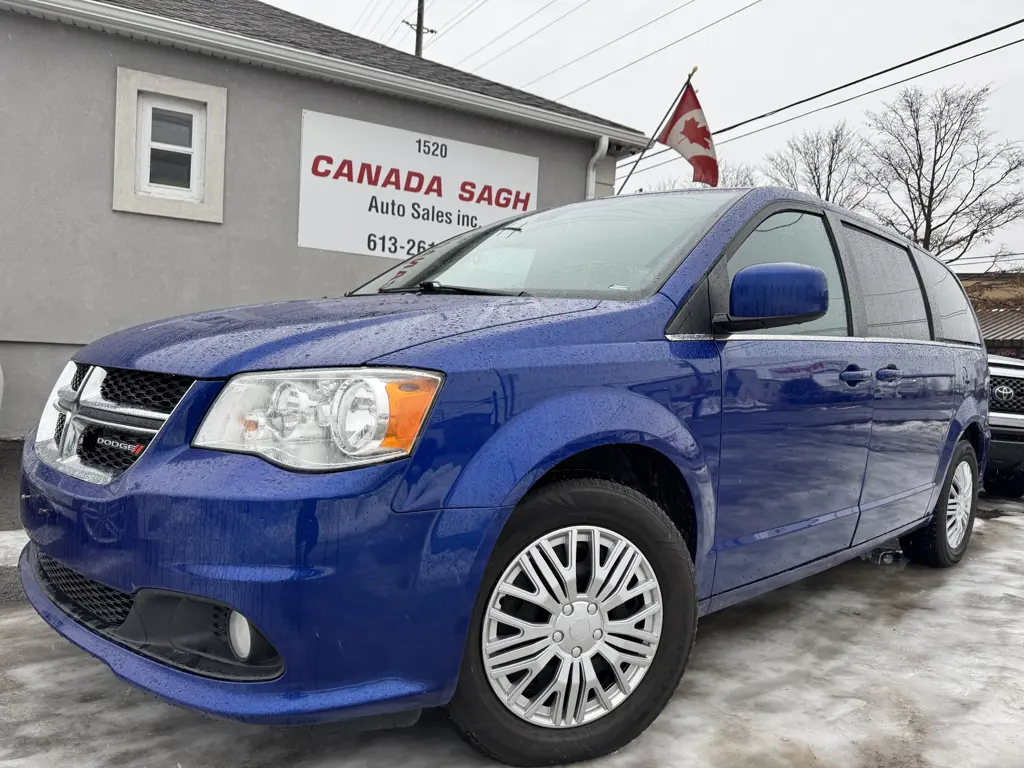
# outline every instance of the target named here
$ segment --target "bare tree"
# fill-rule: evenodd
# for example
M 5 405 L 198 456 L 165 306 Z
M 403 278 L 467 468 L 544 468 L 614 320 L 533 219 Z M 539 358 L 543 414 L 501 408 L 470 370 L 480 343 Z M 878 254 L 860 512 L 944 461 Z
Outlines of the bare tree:
M 758 169 L 754 166 L 743 162 L 734 164 L 726 160 L 720 160 L 719 165 L 719 187 L 728 188 L 732 187 L 737 188 L 758 186 L 760 182 Z
M 1024 217 L 1024 152 L 1018 143 L 998 140 L 984 125 L 991 87 L 944 87 L 929 95 L 917 88 L 905 88 L 894 102 L 885 104 L 882 111 L 868 114 L 867 123 L 876 135 L 866 147 L 863 178 L 873 193 L 867 207 L 880 220 L 951 264 L 978 245 L 991 242 L 997 229 Z
M 725 160 L 719 160 L 719 188 L 732 188 L 753 187 L 758 185 L 758 171 L 754 166 L 743 163 L 733 164 Z M 680 176 L 670 176 L 653 183 L 648 187 L 638 190 L 640 192 L 659 192 L 690 188 L 705 188 L 704 184 L 696 183 Z
M 784 149 L 766 156 L 764 173 L 773 184 L 813 194 L 825 200 L 854 210 L 863 204 L 869 194 L 858 173 L 864 140 L 842 120 L 826 130 L 806 131 L 789 138 Z

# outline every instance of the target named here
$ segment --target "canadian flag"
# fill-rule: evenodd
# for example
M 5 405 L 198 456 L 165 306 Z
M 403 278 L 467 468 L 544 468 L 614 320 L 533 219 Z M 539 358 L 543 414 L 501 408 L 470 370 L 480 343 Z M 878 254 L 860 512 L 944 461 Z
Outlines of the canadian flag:
M 691 163 L 694 170 L 693 181 L 707 184 L 712 187 L 716 187 L 719 179 L 719 169 L 711 133 L 702 109 L 692 85 L 688 83 L 669 121 L 656 140 L 674 149 Z

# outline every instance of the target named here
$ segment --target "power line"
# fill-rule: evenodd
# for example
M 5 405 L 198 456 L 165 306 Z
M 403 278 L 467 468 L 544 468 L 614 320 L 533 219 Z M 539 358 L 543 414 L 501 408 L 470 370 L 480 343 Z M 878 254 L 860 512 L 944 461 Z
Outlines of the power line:
M 383 42 L 388 45 L 398 32 L 404 28 L 402 23 L 405 10 L 408 8 L 408 4 L 400 8 L 399 14 L 390 23 L 394 25 L 390 36 Z M 415 8 L 416 0 L 407 0 L 413 4 L 413 14 L 409 15 L 414 15 L 416 11 Z M 387 25 L 385 28 L 385 34 L 387 31 Z
M 442 37 L 460 24 L 489 2 L 491 0 L 480 0 L 477 4 L 470 9 L 463 16 L 446 28 L 441 31 L 437 36 L 430 41 L 430 44 L 436 43 L 438 39 Z
M 757 120 L 773 115 L 790 108 L 809 102 L 852 86 L 905 67 L 1005 30 L 1024 23 L 1024 18 L 1007 24 L 911 59 L 879 71 L 818 93 L 764 113 L 758 116 L 749 118 L 716 131 L 713 135 L 720 135 Z M 650 159 L 671 150 L 669 147 L 646 156 Z M 804 116 L 815 113 L 813 111 L 800 116 Z M 867 95 L 875 91 L 870 91 L 863 95 Z M 842 101 L 835 104 L 841 104 L 846 102 Z
M 390 10 L 397 0 L 389 0 L 387 6 L 385 6 L 384 10 L 381 14 L 365 34 L 366 38 L 372 36 L 382 20 L 387 16 Z
M 608 78 L 678 44 L 758 4 L 764 0 L 756 0 L 743 7 L 706 25 L 691 33 L 611 71 L 560 96 L 555 100 L 561 100 Z
M 357 19 L 352 28 L 353 35 L 359 27 L 367 12 L 374 6 L 379 6 L 380 0 L 369 0 L 366 4 Z
M 402 32 L 413 32 L 415 35 L 415 24 L 410 21 L 417 16 L 417 11 L 415 7 L 412 12 L 403 19 L 399 26 L 399 30 Z M 428 0 L 425 6 L 425 13 L 427 13 L 436 0 Z M 437 30 L 424 30 L 433 33 Z
M 570 10 L 506 49 L 474 68 L 471 72 L 474 73 L 523 44 L 545 30 L 556 24 L 565 18 L 589 4 L 593 0 L 582 0 L 584 1 Z
M 504 31 L 496 37 L 480 47 L 454 64 L 457 67 L 491 45 L 509 34 L 545 10 L 558 0 L 550 0 L 547 3 L 507 30 Z
M 934 73 L 1024 42 L 1024 37 L 934 68 L 844 99 L 750 131 L 716 144 L 720 146 L 802 118 L 855 100 L 895 86 L 903 84 Z M 636 175 L 684 158 L 678 156 L 665 161 L 637 170 Z M 720 135 L 730 128 L 726 128 L 712 134 L 714 136 Z M 655 156 L 670 150 L 666 149 L 658 152 Z M 738 125 L 747 124 L 746 120 Z
M 669 11 L 622 35 L 609 42 L 605 43 L 570 61 L 518 87 L 525 88 L 538 82 L 568 67 L 573 65 L 586 58 L 618 42 L 687 7 L 698 0 L 688 0 Z

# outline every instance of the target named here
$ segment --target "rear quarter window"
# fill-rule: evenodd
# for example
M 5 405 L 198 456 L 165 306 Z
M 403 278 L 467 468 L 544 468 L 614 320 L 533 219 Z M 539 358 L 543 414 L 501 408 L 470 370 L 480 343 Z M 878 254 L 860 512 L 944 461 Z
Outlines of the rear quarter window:
M 907 249 L 887 239 L 872 234 L 848 224 L 844 224 L 844 233 L 859 275 L 867 319 L 867 335 L 873 337 L 920 340 L 931 340 L 931 335 L 927 311 L 918 278 Z
M 945 341 L 981 345 L 982 341 L 972 308 L 959 279 L 944 265 L 932 257 L 914 249 L 913 255 L 918 267 L 931 308 L 936 338 Z

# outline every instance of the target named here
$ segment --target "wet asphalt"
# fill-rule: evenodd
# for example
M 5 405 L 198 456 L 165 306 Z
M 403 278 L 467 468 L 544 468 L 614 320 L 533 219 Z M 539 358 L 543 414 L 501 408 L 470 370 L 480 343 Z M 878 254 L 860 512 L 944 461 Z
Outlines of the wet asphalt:
M 19 515 L 20 501 L 19 478 L 22 445 L 21 441 L 0 441 L 0 533 L 22 529 Z M 4 559 L 0 557 L 0 604 L 23 599 L 24 595 L 14 567 Z

